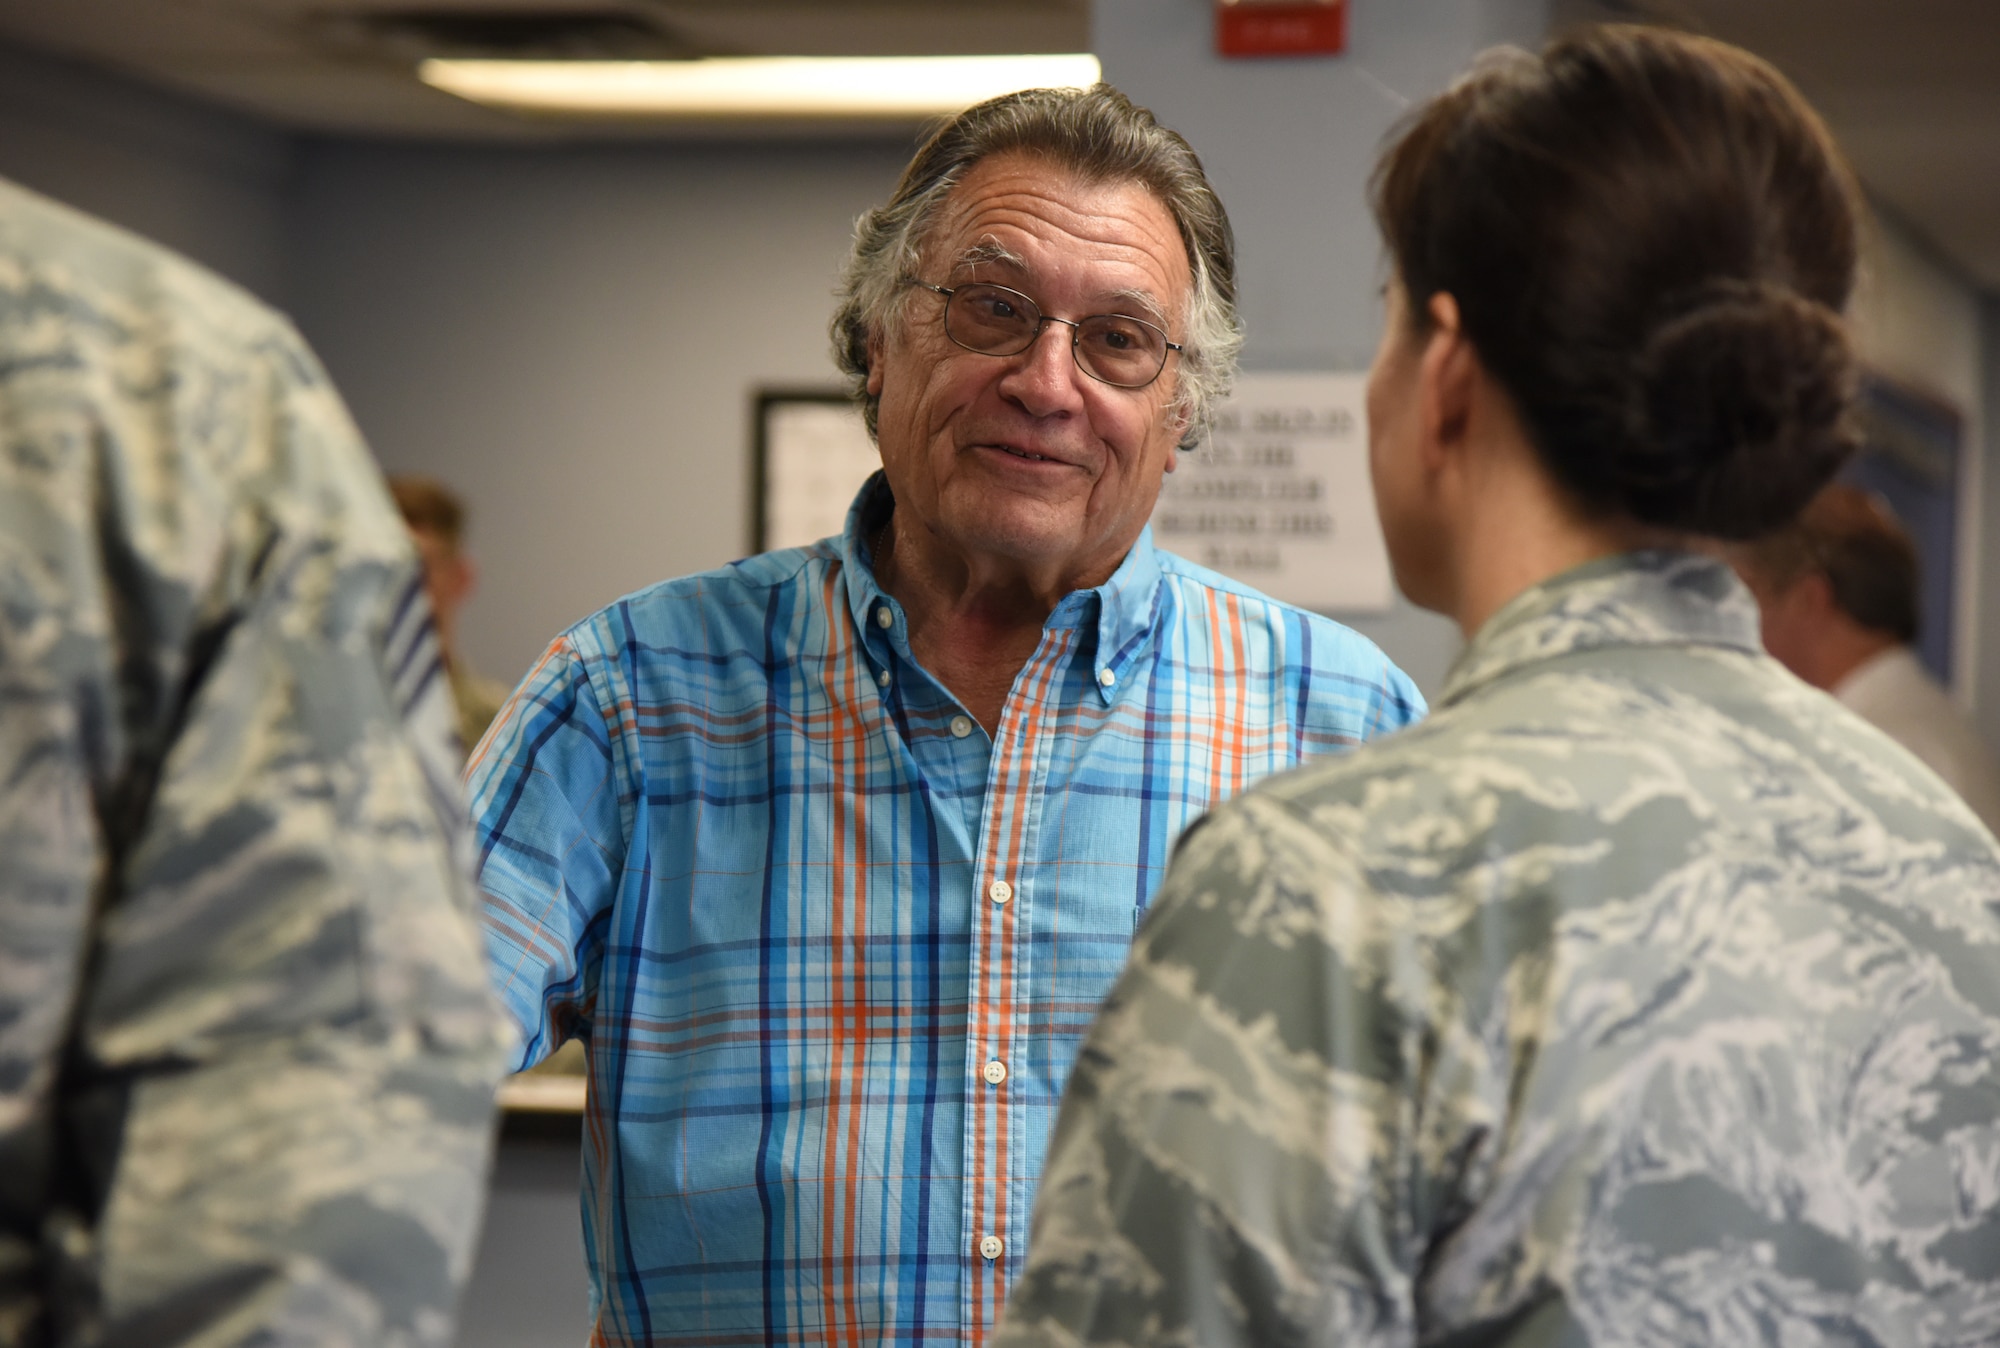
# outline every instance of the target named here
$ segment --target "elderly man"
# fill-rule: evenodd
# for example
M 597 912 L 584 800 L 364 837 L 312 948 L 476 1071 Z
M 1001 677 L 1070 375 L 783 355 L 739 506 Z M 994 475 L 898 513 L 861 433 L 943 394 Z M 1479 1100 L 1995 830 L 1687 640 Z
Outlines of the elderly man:
M 993 1323 L 1025 1248 L 1026 1218 L 1060 1090 L 1096 1004 L 1116 974 L 1174 837 L 1186 823 L 1257 777 L 1405 724 L 1422 711 L 1415 688 L 1364 639 L 1153 549 L 1145 526 L 1165 474 L 1229 379 L 1237 343 L 1230 230 L 1187 145 L 1110 88 L 1014 94 L 969 110 L 920 149 L 890 202 L 861 221 L 833 334 L 883 458 L 839 537 L 638 592 L 556 640 L 471 765 L 495 981 L 526 1032 L 523 1066 L 572 1035 L 587 1038 L 591 1063 L 584 1188 L 596 1344 L 978 1341 Z
M 1990 830 L 2000 830 L 2000 769 L 1977 729 L 1922 664 L 1913 648 L 1920 620 L 1920 568 L 1916 549 L 1902 525 L 1877 498 L 1854 486 L 1838 482 L 1824 489 L 1791 527 L 1732 550 L 1730 559 L 1759 602 L 1765 648 L 1795 675 L 1826 692 L 1909 750 L 1962 797 Z

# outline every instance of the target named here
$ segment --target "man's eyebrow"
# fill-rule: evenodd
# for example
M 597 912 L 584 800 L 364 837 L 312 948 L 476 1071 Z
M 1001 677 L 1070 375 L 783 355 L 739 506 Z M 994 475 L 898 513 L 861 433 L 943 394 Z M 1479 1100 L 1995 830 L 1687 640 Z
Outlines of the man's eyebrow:
M 996 240 L 988 238 L 961 250 L 954 260 L 952 271 L 968 270 L 983 265 L 1003 265 L 1025 273 L 1027 266 L 1025 259 Z M 1138 311 L 1128 316 L 1145 318 L 1165 330 L 1169 321 L 1164 309 L 1154 295 L 1145 289 L 1125 287 L 1105 292 L 1105 302 L 1113 307 L 1105 312 Z
M 1109 292 L 1109 299 L 1115 303 L 1130 305 L 1142 312 L 1128 316 L 1146 318 L 1165 330 L 1168 320 L 1165 311 L 1151 293 L 1142 289 L 1122 288 Z
M 972 268 L 985 264 L 1004 264 L 1019 269 L 1025 269 L 1025 259 L 996 240 L 987 239 L 970 246 L 960 252 L 955 259 L 952 267 L 953 271 Z

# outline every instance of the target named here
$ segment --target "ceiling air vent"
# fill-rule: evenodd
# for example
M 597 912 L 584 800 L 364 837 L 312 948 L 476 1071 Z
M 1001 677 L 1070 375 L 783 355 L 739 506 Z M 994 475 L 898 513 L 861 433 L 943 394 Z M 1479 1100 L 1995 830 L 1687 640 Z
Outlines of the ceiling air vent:
M 433 57 L 529 60 L 655 60 L 684 58 L 701 55 L 663 27 L 627 9 L 603 8 L 477 11 L 461 9 L 414 9 L 314 15 L 308 22 L 317 40 L 352 54 L 369 54 L 416 62 Z

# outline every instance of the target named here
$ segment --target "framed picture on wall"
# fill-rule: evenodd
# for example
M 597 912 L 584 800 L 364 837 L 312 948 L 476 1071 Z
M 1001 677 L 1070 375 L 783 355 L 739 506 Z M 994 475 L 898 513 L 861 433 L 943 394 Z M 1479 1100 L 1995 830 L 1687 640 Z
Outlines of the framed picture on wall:
M 1959 410 L 1943 399 L 1876 372 L 1867 374 L 1859 397 L 1863 448 L 1842 475 L 1844 479 L 1883 498 L 1904 526 L 1916 545 L 1921 571 L 1921 625 L 1916 646 L 1919 656 L 1932 674 L 1949 687 L 1953 681 L 1957 592 L 1958 516 L 1964 419 Z
M 843 390 L 764 390 L 755 394 L 752 511 L 749 546 L 752 553 L 804 545 L 842 532 L 849 507 L 863 482 L 881 463 L 857 405 Z

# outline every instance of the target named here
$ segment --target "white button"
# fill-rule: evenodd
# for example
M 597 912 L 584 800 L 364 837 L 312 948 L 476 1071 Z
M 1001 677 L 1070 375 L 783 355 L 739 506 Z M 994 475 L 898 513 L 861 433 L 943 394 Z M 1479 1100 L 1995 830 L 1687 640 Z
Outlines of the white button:
M 885 669 L 877 673 L 876 679 L 878 686 L 885 688 L 889 687 L 892 681 L 892 675 L 890 671 Z
M 1107 688 L 1114 685 L 1117 677 L 1115 671 L 1109 666 L 1100 671 L 1098 677 L 1101 684 Z
M 876 621 L 880 627 L 886 629 L 893 626 L 894 618 L 892 611 L 885 605 L 876 610 Z
M 1006 904 L 1013 896 L 1013 888 L 1009 883 L 1003 880 L 996 880 L 990 884 L 988 892 L 991 900 L 997 904 Z
M 997 1236 L 989 1235 L 980 1240 L 979 1251 L 982 1257 L 990 1261 L 998 1259 L 1003 1253 L 1005 1248 L 1003 1240 Z
M 1001 1084 L 1007 1078 L 1008 1070 L 1005 1064 L 998 1060 L 992 1060 L 985 1064 L 982 1074 L 986 1082 L 995 1085 Z
M 953 718 L 949 724 L 950 733 L 955 737 L 962 739 L 969 736 L 973 729 L 973 722 L 968 718 L 961 715 Z

